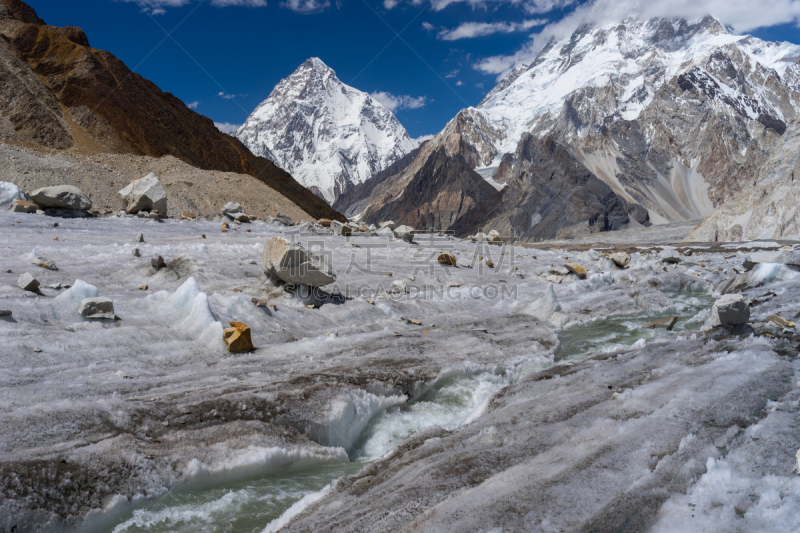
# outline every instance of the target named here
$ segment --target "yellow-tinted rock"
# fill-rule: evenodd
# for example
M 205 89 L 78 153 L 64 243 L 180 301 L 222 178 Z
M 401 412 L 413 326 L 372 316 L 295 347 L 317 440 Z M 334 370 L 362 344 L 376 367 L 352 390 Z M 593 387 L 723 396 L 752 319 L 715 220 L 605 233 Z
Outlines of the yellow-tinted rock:
M 330 219 L 324 218 L 319 220 L 320 225 L 324 227 L 330 227 L 332 220 Z
M 452 266 L 456 264 L 456 257 L 452 253 L 448 252 L 444 252 L 438 255 L 438 262 L 448 266 Z
M 588 275 L 585 269 L 581 266 L 576 263 L 572 262 L 565 263 L 566 268 L 573 273 L 574 273 L 581 279 L 586 279 Z
M 793 322 L 782 318 L 777 315 L 769 315 L 766 320 L 772 322 L 780 327 L 785 328 L 793 328 L 796 324 Z
M 251 338 L 251 332 L 249 326 L 243 323 L 237 322 L 230 322 L 231 328 L 224 329 L 223 338 L 227 346 L 228 352 L 237 352 L 248 351 L 254 349 Z

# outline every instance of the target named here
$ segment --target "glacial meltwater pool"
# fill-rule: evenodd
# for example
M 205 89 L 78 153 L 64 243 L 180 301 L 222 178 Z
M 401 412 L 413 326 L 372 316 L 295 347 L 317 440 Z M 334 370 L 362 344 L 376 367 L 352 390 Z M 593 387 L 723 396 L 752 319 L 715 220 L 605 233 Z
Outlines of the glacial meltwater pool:
M 512 383 L 530 371 L 539 370 L 549 365 L 538 363 L 501 375 L 486 373 L 454 376 L 441 379 L 427 392 L 414 401 L 383 411 L 372 420 L 353 449 L 348 451 L 349 462 L 322 465 L 301 469 L 290 469 L 194 489 L 175 489 L 164 496 L 123 513 L 110 527 L 96 528 L 91 532 L 136 533 L 140 532 L 211 533 L 259 533 L 302 498 L 321 490 L 340 477 L 356 473 L 367 464 L 388 453 L 404 440 L 423 428 L 437 425 L 446 429 L 453 429 L 480 415 L 493 395 L 503 387 Z M 690 320 L 701 311 L 710 308 L 714 298 L 705 293 L 679 292 L 670 295 L 673 303 L 669 308 L 635 315 L 619 315 L 562 330 L 559 334 L 560 344 L 555 354 L 555 361 L 577 361 L 599 352 L 611 350 L 618 345 L 629 346 L 642 339 L 653 339 L 658 332 L 641 328 L 641 323 L 672 315 L 681 316 L 673 331 L 699 330 L 703 322 L 700 318 Z

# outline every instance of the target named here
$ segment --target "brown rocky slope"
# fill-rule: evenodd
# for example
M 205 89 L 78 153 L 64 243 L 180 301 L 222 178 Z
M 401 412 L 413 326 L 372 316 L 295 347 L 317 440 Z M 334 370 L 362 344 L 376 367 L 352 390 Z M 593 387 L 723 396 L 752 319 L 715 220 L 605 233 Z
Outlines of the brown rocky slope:
M 65 149 L 88 136 L 97 152 L 124 153 L 157 157 L 171 155 L 200 169 L 248 174 L 265 183 L 292 201 L 314 218 L 344 218 L 269 160 L 255 156 L 236 139 L 218 131 L 211 120 L 193 111 L 172 94 L 163 92 L 153 83 L 131 71 L 111 53 L 92 48 L 85 33 L 78 28 L 48 26 L 22 0 L 0 0 L 0 46 L 5 46 L 36 75 L 30 76 L 7 54 L 1 54 L 8 70 L 18 71 L 13 80 L 27 87 L 21 113 L 0 108 L 6 127 L 10 121 L 19 139 L 52 148 Z M 60 103 L 60 109 L 55 109 L 47 91 Z M 46 135 L 34 133 L 46 130 Z

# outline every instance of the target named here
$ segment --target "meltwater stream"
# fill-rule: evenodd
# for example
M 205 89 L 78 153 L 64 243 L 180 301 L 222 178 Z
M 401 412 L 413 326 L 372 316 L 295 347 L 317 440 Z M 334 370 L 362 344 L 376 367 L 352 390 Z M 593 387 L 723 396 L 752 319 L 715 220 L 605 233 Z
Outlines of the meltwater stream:
M 451 430 L 480 415 L 492 396 L 503 387 L 512 383 L 527 373 L 546 368 L 551 362 L 539 362 L 503 375 L 485 373 L 441 379 L 424 395 L 412 402 L 386 410 L 372 420 L 351 453 L 349 462 L 322 465 L 303 469 L 290 469 L 191 490 L 176 490 L 125 514 L 108 530 L 117 533 L 149 532 L 258 533 L 303 497 L 321 490 L 339 477 L 356 473 L 368 463 L 381 457 L 419 430 L 435 425 Z M 555 361 L 571 360 L 576 361 L 600 352 L 614 349 L 618 345 L 630 346 L 640 340 L 654 338 L 656 332 L 640 328 L 643 322 L 676 314 L 682 316 L 674 331 L 697 330 L 702 326 L 702 320 L 690 320 L 701 310 L 710 308 L 713 298 L 703 293 L 680 292 L 672 295 L 673 306 L 659 312 L 617 316 L 564 330 L 559 335 L 560 345 L 555 355 Z

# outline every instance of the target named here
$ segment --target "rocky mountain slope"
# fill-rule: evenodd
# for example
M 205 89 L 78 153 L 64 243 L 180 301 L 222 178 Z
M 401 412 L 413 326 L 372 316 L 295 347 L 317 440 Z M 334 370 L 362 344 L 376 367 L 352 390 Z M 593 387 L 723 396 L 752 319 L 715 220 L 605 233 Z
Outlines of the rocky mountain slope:
M 731 32 L 710 16 L 698 21 L 654 19 L 625 21 L 600 27 L 583 26 L 567 39 L 551 42 L 528 68 L 515 68 L 478 107 L 462 110 L 417 158 L 425 158 L 438 149 L 470 166 L 494 184 L 533 193 L 534 183 L 548 182 L 549 175 L 530 176 L 529 134 L 538 139 L 551 138 L 579 162 L 578 174 L 586 171 L 609 187 L 615 198 L 610 201 L 606 190 L 596 190 L 580 199 L 564 195 L 557 201 L 578 202 L 589 217 L 583 221 L 546 219 L 545 212 L 552 204 L 526 209 L 521 205 L 531 197 L 525 194 L 505 194 L 500 207 L 472 213 L 462 225 L 503 226 L 534 240 L 570 225 L 577 233 L 595 230 L 591 219 L 599 212 L 585 206 L 618 202 L 634 222 L 619 218 L 624 224 L 658 224 L 704 218 L 755 180 L 756 172 L 785 141 L 786 125 L 797 118 L 800 107 L 798 46 L 787 43 L 771 43 Z M 405 170 L 375 189 L 369 200 L 360 202 L 362 216 L 380 210 L 390 197 L 394 201 L 423 163 L 415 161 Z M 503 211 L 526 212 L 526 217 L 496 218 Z M 352 206 L 340 206 L 354 216 Z M 519 185 L 520 178 L 532 183 Z
M 4 76 L 0 108 L 0 135 L 9 139 L 57 149 L 73 149 L 91 153 L 124 153 L 157 157 L 171 155 L 197 168 L 248 174 L 265 183 L 295 203 L 312 217 L 340 218 L 339 214 L 299 184 L 286 172 L 267 159 L 254 156 L 239 140 L 218 131 L 211 120 L 196 113 L 171 94 L 163 92 L 151 82 L 132 72 L 111 53 L 92 48 L 84 31 L 74 27 L 61 28 L 47 25 L 22 0 L 0 0 L 0 72 Z
M 271 159 L 306 186 L 331 203 L 341 194 L 397 161 L 415 148 L 416 144 L 392 113 L 368 94 L 348 86 L 339 80 L 334 71 L 317 58 L 311 58 L 276 86 L 266 100 L 261 103 L 237 132 L 235 136 L 256 154 Z

